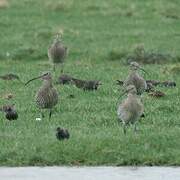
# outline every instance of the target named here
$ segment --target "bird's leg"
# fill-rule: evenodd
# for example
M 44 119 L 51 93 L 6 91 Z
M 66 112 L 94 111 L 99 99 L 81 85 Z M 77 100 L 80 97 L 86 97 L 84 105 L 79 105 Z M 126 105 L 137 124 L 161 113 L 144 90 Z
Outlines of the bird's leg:
M 137 133 L 137 129 L 136 122 L 134 124 L 134 132 Z
M 62 63 L 61 66 L 61 74 L 63 74 L 64 68 L 64 63 Z
M 41 118 L 42 120 L 44 118 L 44 114 L 42 109 L 40 112 Z
M 51 119 L 52 113 L 52 109 L 50 109 L 49 114 L 49 121 Z
M 123 128 L 123 133 L 126 134 L 126 125 L 124 123 Z

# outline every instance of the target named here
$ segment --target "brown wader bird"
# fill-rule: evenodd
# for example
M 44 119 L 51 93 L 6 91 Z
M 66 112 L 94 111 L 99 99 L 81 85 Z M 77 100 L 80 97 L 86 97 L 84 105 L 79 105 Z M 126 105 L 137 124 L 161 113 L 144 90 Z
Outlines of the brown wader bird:
M 137 95 L 137 91 L 134 85 L 130 85 L 126 87 L 126 91 L 123 93 L 127 93 L 128 94 L 126 99 L 119 105 L 117 112 L 119 119 L 122 121 L 123 125 L 123 129 L 125 135 L 126 133 L 126 129 L 127 125 L 132 124 L 134 124 L 134 131 L 136 131 L 136 123 L 140 118 L 144 111 L 144 107 L 141 101 Z
M 67 47 L 64 46 L 62 42 L 59 34 L 57 34 L 56 37 L 53 42 L 48 49 L 48 55 L 49 59 L 53 66 L 53 70 L 55 71 L 56 65 L 61 64 L 61 73 L 63 73 L 63 69 L 65 58 L 67 55 Z
M 25 85 L 26 85 L 30 82 L 37 79 L 42 78 L 43 82 L 42 86 L 41 86 L 36 94 L 35 99 L 37 107 L 41 110 L 42 119 L 44 116 L 42 110 L 45 109 L 49 109 L 49 119 L 51 118 L 52 110 L 54 106 L 58 103 L 58 95 L 57 90 L 53 87 L 52 78 L 51 74 L 49 72 L 47 73 L 42 74 L 44 75 L 39 76 L 28 81 Z
M 123 85 L 125 88 L 129 85 L 134 85 L 137 91 L 137 94 L 140 95 L 147 89 L 147 85 L 146 82 L 143 77 L 140 76 L 137 71 L 139 69 L 144 70 L 142 71 L 146 72 L 145 70 L 141 68 L 137 62 L 131 62 L 130 65 L 130 70 L 129 74 L 127 78 L 124 82 Z

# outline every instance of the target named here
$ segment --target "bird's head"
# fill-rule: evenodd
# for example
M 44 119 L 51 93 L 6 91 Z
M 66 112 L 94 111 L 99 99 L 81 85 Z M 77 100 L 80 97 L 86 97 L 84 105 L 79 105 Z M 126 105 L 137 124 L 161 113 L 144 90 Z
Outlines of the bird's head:
M 130 62 L 130 69 L 134 71 L 139 70 L 139 69 L 148 74 L 137 62 L 133 61 L 134 62 Z
M 59 132 L 63 130 L 61 129 L 63 128 L 57 127 L 56 131 Z

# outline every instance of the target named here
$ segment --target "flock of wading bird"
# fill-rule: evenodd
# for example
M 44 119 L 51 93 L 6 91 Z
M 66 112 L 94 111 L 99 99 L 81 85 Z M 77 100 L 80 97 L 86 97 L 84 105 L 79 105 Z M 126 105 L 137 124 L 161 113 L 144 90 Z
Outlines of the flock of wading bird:
M 122 86 L 123 91 L 122 95 L 127 94 L 126 98 L 121 102 L 119 104 L 117 110 L 117 114 L 119 119 L 122 124 L 123 128 L 123 132 L 126 133 L 127 125 L 134 125 L 134 131 L 137 131 L 136 125 L 138 121 L 144 114 L 144 107 L 143 103 L 141 99 L 142 95 L 145 91 L 149 93 L 149 95 L 156 97 L 162 97 L 165 95 L 163 92 L 155 90 L 155 86 L 159 85 L 171 87 L 176 86 L 176 82 L 166 81 L 162 82 L 155 80 L 145 80 L 138 72 L 140 69 L 146 73 L 148 73 L 136 62 L 131 61 L 130 64 L 130 69 L 129 73 L 127 77 L 124 81 L 117 80 L 117 84 Z M 64 46 L 61 36 L 58 33 L 53 42 L 48 49 L 48 56 L 51 63 L 53 67 L 53 72 L 60 64 L 61 70 L 61 75 L 59 78 L 57 83 L 66 84 L 74 84 L 78 88 L 85 90 L 97 90 L 101 82 L 96 80 L 85 80 L 77 79 L 63 73 L 64 64 L 67 56 L 67 47 Z M 49 120 L 52 114 L 52 109 L 57 105 L 59 97 L 58 93 L 53 84 L 53 80 L 52 76 L 50 72 L 45 73 L 32 79 L 25 83 L 26 86 L 32 81 L 40 78 L 44 81 L 36 94 L 35 99 L 37 106 L 41 112 L 41 118 L 38 118 L 39 120 L 44 118 L 43 110 L 48 108 L 49 112 Z M 14 107 L 8 105 L 3 107 L 0 109 L 6 113 L 6 118 L 10 120 L 18 119 L 18 115 Z M 70 135 L 67 129 L 62 128 L 58 127 L 57 129 L 56 136 L 59 140 L 68 139 Z M 8 75 L 0 76 L 0 78 L 6 80 L 16 79 L 20 80 L 18 76 L 14 74 L 6 74 Z M 71 99 L 75 96 L 71 95 Z

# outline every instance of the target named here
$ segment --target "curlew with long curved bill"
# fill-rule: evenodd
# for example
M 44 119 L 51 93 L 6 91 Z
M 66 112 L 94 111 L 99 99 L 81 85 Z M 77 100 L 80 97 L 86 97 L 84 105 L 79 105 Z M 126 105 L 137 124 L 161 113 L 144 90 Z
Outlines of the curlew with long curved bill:
M 144 107 L 140 99 L 137 95 L 137 91 L 134 85 L 129 85 L 128 87 L 127 85 L 125 92 L 123 94 L 127 93 L 128 94 L 126 99 L 121 103 L 120 104 L 117 111 L 118 116 L 121 121 L 122 121 L 123 125 L 123 131 L 125 135 L 126 133 L 126 129 L 127 125 L 132 124 L 134 124 L 134 131 L 136 131 L 136 123 L 139 119 L 143 113 L 144 111 Z
M 28 81 L 25 85 L 29 84 L 30 82 L 34 80 L 42 78 L 41 79 L 43 80 L 43 84 L 42 85 L 37 92 L 35 98 L 36 104 L 39 109 L 40 109 L 42 118 L 44 117 L 43 113 L 43 109 L 49 109 L 49 119 L 51 118 L 53 106 L 54 108 L 57 105 L 58 101 L 58 93 L 56 89 L 53 86 L 51 73 L 47 72 L 49 73 L 44 73 L 43 75 L 36 77 Z

